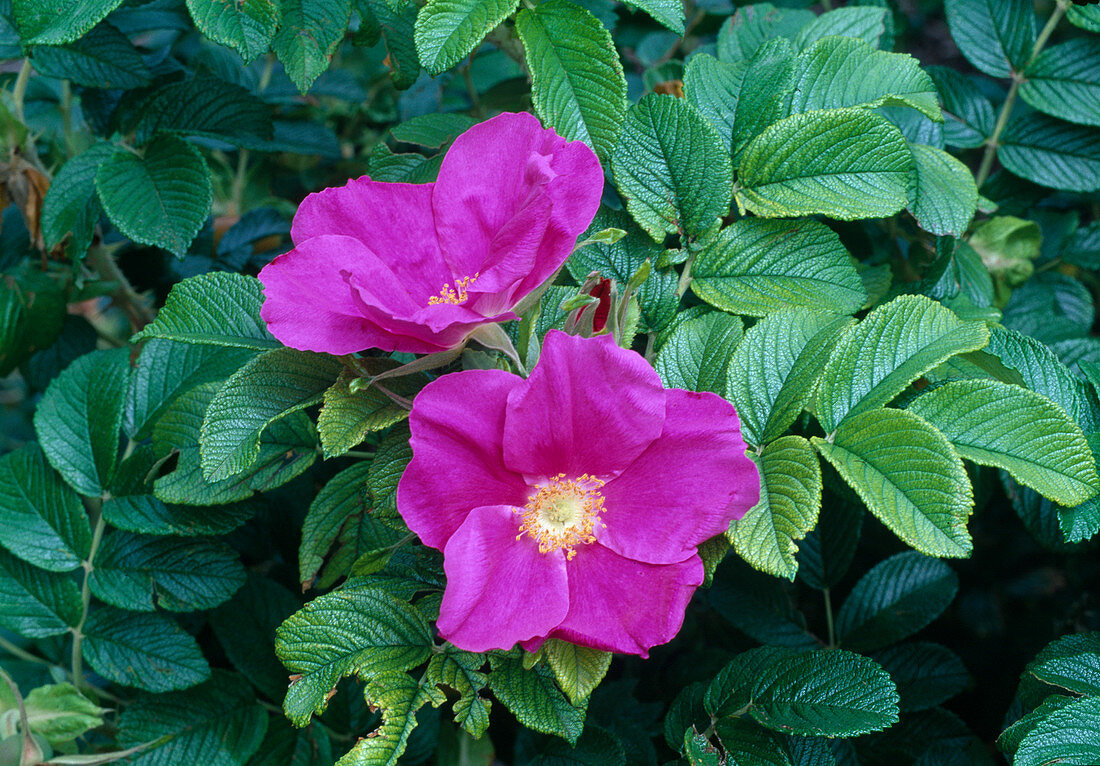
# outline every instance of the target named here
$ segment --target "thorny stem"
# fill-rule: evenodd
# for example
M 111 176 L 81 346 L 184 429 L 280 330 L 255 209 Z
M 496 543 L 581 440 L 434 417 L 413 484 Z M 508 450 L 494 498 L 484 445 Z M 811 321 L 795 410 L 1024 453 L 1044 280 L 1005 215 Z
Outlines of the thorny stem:
M 834 620 L 830 589 L 826 587 L 823 591 L 828 640 L 828 646 L 833 649 L 836 645 Z
M 71 659 L 73 684 L 79 689 L 83 686 L 83 672 L 82 645 L 84 637 L 83 631 L 88 616 L 91 598 L 90 587 L 90 578 L 94 568 L 94 560 L 102 539 L 105 528 L 105 521 L 102 515 L 102 500 L 98 498 L 89 498 L 85 501 L 94 525 L 93 535 L 87 559 L 82 562 L 84 573 L 81 594 L 81 616 L 77 626 L 72 629 L 73 635 L 72 655 Z
M 994 157 L 999 146 L 999 140 L 1006 126 L 1015 104 L 1020 86 L 1024 80 L 1023 74 L 1039 56 L 1062 17 L 1069 7 L 1070 0 L 1057 0 L 1056 6 L 1044 27 L 1035 41 L 1028 60 L 1020 70 L 1012 72 L 1012 83 L 999 113 L 992 135 L 987 139 L 985 149 L 976 178 L 976 183 L 979 189 L 989 177 Z

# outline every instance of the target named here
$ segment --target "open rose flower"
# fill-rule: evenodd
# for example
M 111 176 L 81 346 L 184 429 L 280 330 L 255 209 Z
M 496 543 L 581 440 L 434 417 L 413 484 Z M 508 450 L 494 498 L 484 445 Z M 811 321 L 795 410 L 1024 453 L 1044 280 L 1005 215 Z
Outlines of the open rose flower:
M 580 141 L 567 142 L 528 113 L 506 113 L 472 127 L 456 139 L 445 156 L 436 182 L 425 184 L 382 183 L 363 177 L 306 197 L 294 217 L 291 235 L 296 247 L 268 264 L 258 275 L 266 290 L 261 315 L 273 335 L 287 346 L 342 355 L 370 348 L 428 354 L 456 347 L 479 325 L 517 318 L 512 307 L 545 282 L 561 267 L 597 210 L 603 186 L 602 170 L 594 153 Z
M 547 336 L 541 358 L 528 380 L 500 370 L 476 370 L 448 374 L 427 385 L 416 397 L 410 417 L 413 457 L 398 486 L 398 510 L 410 527 L 427 545 L 443 550 L 447 582 L 438 623 L 439 633 L 458 647 L 473 651 L 509 648 L 519 642 L 532 651 L 550 636 L 599 649 L 647 656 L 650 647 L 669 641 L 680 629 L 688 601 L 705 576 L 696 546 L 725 529 L 759 500 L 759 478 L 755 464 L 746 456 L 737 414 L 729 403 L 714 394 L 663 389 L 658 375 L 639 354 L 619 348 L 609 336 L 581 338 L 554 331 Z

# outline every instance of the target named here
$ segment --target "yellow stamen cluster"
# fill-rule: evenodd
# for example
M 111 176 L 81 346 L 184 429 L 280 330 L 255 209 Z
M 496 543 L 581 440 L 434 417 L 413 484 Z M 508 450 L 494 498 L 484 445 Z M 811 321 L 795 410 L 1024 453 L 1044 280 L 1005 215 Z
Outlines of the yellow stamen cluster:
M 537 542 L 541 554 L 564 549 L 567 559 L 572 559 L 576 554 L 575 546 L 595 542 L 595 530 L 599 515 L 604 511 L 604 498 L 598 490 L 605 482 L 587 474 L 575 479 L 567 479 L 564 474 L 559 474 L 548 481 L 530 498 L 525 507 L 517 540 L 528 534 Z
M 472 276 L 468 276 L 456 281 L 454 289 L 452 289 L 449 283 L 445 283 L 439 295 L 430 297 L 428 301 L 428 305 L 451 304 L 457 305 L 464 303 L 468 299 L 468 295 L 467 291 L 470 284 L 478 279 L 479 273 L 476 273 Z

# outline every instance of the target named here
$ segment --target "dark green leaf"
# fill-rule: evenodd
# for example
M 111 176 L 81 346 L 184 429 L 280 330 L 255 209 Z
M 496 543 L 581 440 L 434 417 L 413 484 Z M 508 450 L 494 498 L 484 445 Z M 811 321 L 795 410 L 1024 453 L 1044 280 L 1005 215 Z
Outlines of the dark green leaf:
M 347 30 L 351 12 L 351 0 L 280 0 L 282 18 L 277 32 L 272 42 L 272 49 L 299 91 L 305 93 L 321 73 L 328 69 L 331 57 Z
M 1034 108 L 1051 115 L 1068 121 L 1087 125 L 1100 126 L 1100 41 L 1093 37 L 1081 37 L 1044 50 L 1028 67 L 1025 73 L 1026 77 L 1019 90 L 1020 97 Z
M 85 34 L 122 3 L 122 0 L 12 0 L 11 7 L 14 19 L 19 28 L 20 39 L 24 45 L 57 45 L 74 41 Z
M 484 37 L 513 12 L 518 4 L 518 0 L 429 0 L 418 13 L 415 29 L 415 42 L 420 61 L 429 73 L 437 75 L 455 66 L 481 43 Z
M 32 59 L 36 70 L 42 75 L 70 80 L 77 84 L 97 88 L 136 88 L 148 85 L 151 74 L 144 62 L 140 53 L 121 32 L 107 22 L 97 26 L 77 41 L 65 47 L 43 46 L 34 48 Z
M 1046 766 L 1050 764 L 1074 764 L 1078 766 L 1086 766 L 1100 761 L 1100 697 L 1085 697 L 1052 712 L 1038 723 L 1019 745 L 1013 760 L 1014 766 Z
M 828 11 L 802 28 L 795 39 L 799 48 L 806 49 L 824 38 L 837 36 L 850 39 L 856 38 L 877 48 L 886 33 L 889 12 L 886 8 L 849 6 Z
M 1043 682 L 1078 694 L 1100 696 L 1100 633 L 1091 632 L 1066 635 L 1048 644 L 1027 667 L 1026 672 Z
M 79 622 L 81 613 L 81 596 L 75 580 L 69 575 L 45 571 L 14 557 L 0 548 L 0 598 L 5 606 L 0 612 L 0 626 L 29 638 L 42 638 L 66 633 Z
M 723 63 L 707 53 L 699 53 L 692 56 L 687 65 L 683 79 L 685 97 L 715 128 L 728 148 L 732 151 L 732 139 L 737 105 L 742 85 L 748 66 L 748 61 L 740 61 L 736 64 Z
M 855 503 L 844 502 L 833 497 L 822 506 L 817 526 L 807 535 L 799 551 L 798 559 L 799 563 L 798 578 L 815 589 L 833 588 L 847 572 L 860 538 L 864 513 Z
M 909 642 L 890 647 L 879 652 L 874 657 L 890 674 L 898 688 L 900 698 L 899 707 L 902 712 L 918 711 L 933 707 L 949 699 L 964 690 L 971 678 L 960 658 L 950 650 L 937 644 L 924 642 Z
M 946 15 L 953 39 L 965 57 L 979 70 L 994 77 L 1009 77 L 1013 70 L 1022 70 L 1029 57 L 1036 38 L 1035 15 L 1031 0 L 945 0 Z
M 926 69 L 935 82 L 943 103 L 944 123 L 944 132 L 946 143 L 959 148 L 980 148 L 994 129 L 996 117 L 992 104 L 972 80 L 950 68 L 937 66 Z
M 998 159 L 1009 171 L 1025 179 L 1044 186 L 1065 191 L 1090 192 L 1100 189 L 1100 129 L 1065 123 L 1041 114 L 1031 113 L 1013 118 L 1006 129 L 997 152 Z
M 174 621 L 159 613 L 135 613 L 109 607 L 100 606 L 92 610 L 84 627 L 83 657 L 95 672 L 112 682 L 153 692 L 163 692 L 188 688 L 209 678 L 211 671 L 194 638 L 179 627 Z
M 716 722 L 715 731 L 727 756 L 734 764 L 749 763 L 759 766 L 792 766 L 782 741 L 782 737 L 761 727 L 749 720 L 738 718 L 726 718 Z
M 311 504 L 302 525 L 299 553 L 299 578 L 304 588 L 312 583 L 322 565 L 324 558 L 347 520 L 354 515 L 368 512 L 369 493 L 366 482 L 371 463 L 359 462 L 335 475 L 318 493 Z
M 624 4 L 642 10 L 671 31 L 678 35 L 683 35 L 685 31 L 684 6 L 682 0 L 623 0 Z
M 209 75 L 200 75 L 187 80 L 168 84 L 156 89 L 134 115 L 129 123 L 140 143 L 159 133 L 202 136 L 245 146 L 264 148 L 263 142 L 273 138 L 272 115 L 271 107 L 243 87 L 229 83 Z
M 820 642 L 806 629 L 805 618 L 793 603 L 790 586 L 774 577 L 753 570 L 733 557 L 728 557 L 716 573 L 714 583 L 708 594 L 709 601 L 716 611 L 741 631 L 758 642 L 786 647 L 807 648 L 817 646 Z
M 812 11 L 797 9 L 777 8 L 770 3 L 757 3 L 739 9 L 725 21 L 718 34 L 717 49 L 719 59 L 729 63 L 750 59 L 765 41 L 778 37 L 794 38 L 803 27 L 817 18 Z
M 238 52 L 246 64 L 267 52 L 273 40 L 280 17 L 279 5 L 271 0 L 243 0 L 233 3 L 227 3 L 222 0 L 187 0 L 187 7 L 198 29 L 209 38 L 221 44 L 230 46 Z
M 83 258 L 92 242 L 95 228 L 102 212 L 95 186 L 95 178 L 100 164 L 114 154 L 116 147 L 106 142 L 99 142 L 65 163 L 55 176 L 43 203 L 41 226 L 46 246 L 52 248 L 59 244 L 67 235 L 72 235 L 65 249 L 69 256 L 76 259 Z

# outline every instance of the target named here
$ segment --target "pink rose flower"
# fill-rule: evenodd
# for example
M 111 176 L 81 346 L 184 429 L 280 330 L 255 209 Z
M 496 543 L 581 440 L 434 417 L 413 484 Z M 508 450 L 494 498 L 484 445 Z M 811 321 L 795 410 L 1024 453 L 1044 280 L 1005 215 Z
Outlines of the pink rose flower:
M 299 207 L 291 227 L 295 248 L 272 261 L 258 274 L 266 293 L 261 315 L 274 336 L 289 347 L 341 355 L 370 348 L 427 354 L 457 347 L 479 325 L 518 318 L 511 309 L 545 282 L 564 264 L 575 243 L 595 215 L 603 187 L 603 174 L 597 156 L 581 141 L 567 142 L 528 113 L 505 113 L 473 127 L 456 139 L 445 156 L 436 182 L 425 184 L 382 183 L 363 177 L 308 196 Z
M 549 636 L 598 649 L 647 656 L 650 647 L 670 641 L 681 628 L 686 606 L 705 575 L 696 546 L 724 530 L 759 500 L 759 478 L 755 464 L 747 457 L 735 408 L 715 394 L 663 389 L 658 375 L 639 354 L 619 348 L 610 336 L 580 339 L 554 330 L 547 335 L 541 358 L 528 379 L 498 370 L 474 370 L 444 375 L 418 393 L 410 417 L 413 457 L 398 485 L 397 508 L 411 529 L 428 545 L 443 550 L 447 582 L 438 623 L 439 634 L 460 648 L 475 651 L 510 648 L 518 642 L 533 651 Z

